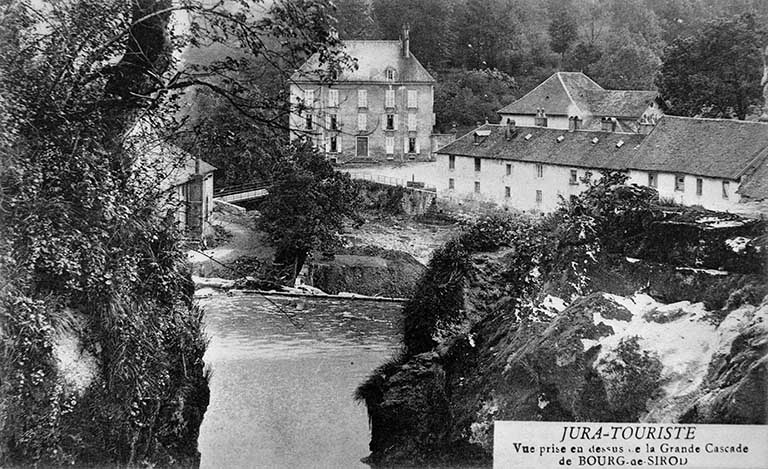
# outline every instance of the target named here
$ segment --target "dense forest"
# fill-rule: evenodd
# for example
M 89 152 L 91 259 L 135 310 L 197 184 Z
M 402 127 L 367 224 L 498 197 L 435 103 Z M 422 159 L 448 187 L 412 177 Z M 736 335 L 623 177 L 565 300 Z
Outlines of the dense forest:
M 768 2 L 756 0 L 336 0 L 333 14 L 340 39 L 399 39 L 404 20 L 409 22 L 411 49 L 437 80 L 435 92 L 436 132 L 448 132 L 455 126 L 459 133 L 470 130 L 478 122 L 498 120 L 496 111 L 534 88 L 555 71 L 582 71 L 606 89 L 658 89 L 667 105 L 667 114 L 742 119 L 758 115 L 761 101 L 762 50 L 768 42 Z M 306 57 L 284 55 L 278 60 L 251 63 L 250 73 L 239 81 L 249 83 L 247 93 L 257 104 L 269 95 L 270 106 L 248 108 L 245 116 L 208 89 L 197 94 L 192 107 L 190 137 L 182 144 L 219 168 L 217 186 L 237 184 L 269 176 L 276 154 L 287 139 L 284 120 L 289 112 L 285 70 L 298 68 Z M 185 51 L 185 60 L 206 61 L 233 52 L 193 45 Z
M 768 2 L 757 0 L 372 0 L 338 0 L 337 9 L 338 28 L 341 39 L 398 39 L 404 18 L 408 18 L 412 51 L 433 73 L 438 81 L 435 97 L 439 131 L 446 131 L 454 121 L 461 127 L 472 125 L 478 120 L 495 118 L 495 111 L 531 89 L 555 71 L 582 71 L 606 89 L 653 89 L 657 88 L 656 74 L 661 68 L 668 46 L 702 36 L 712 22 L 749 15 L 753 32 L 768 24 Z M 721 48 L 726 56 L 739 44 L 726 44 L 727 40 L 721 40 L 707 48 L 714 56 Z

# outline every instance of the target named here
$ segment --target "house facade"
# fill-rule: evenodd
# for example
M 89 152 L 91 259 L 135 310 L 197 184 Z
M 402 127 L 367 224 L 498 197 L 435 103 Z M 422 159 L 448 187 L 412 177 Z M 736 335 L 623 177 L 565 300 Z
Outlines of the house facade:
M 405 27 L 400 41 L 344 41 L 345 52 L 357 60 L 358 69 L 343 72 L 335 82 L 322 83 L 315 72 L 321 67 L 318 55 L 313 56 L 294 74 L 290 88 L 290 97 L 293 111 L 290 116 L 291 139 L 308 137 L 332 159 L 340 163 L 362 160 L 430 160 L 432 131 L 435 121 L 433 109 L 435 81 L 410 51 L 408 31 Z
M 629 176 L 628 183 L 656 188 L 661 198 L 692 206 L 696 205 L 713 210 L 743 213 L 766 213 L 760 208 L 768 198 L 768 183 L 763 181 L 768 171 L 768 124 L 718 119 L 699 119 L 664 116 L 649 134 L 583 130 L 572 124 L 579 120 L 571 119 L 571 130 L 486 124 L 439 150 L 437 160 L 438 196 L 457 202 L 484 202 L 525 211 L 548 212 L 557 208 L 560 199 L 581 192 L 587 187 L 582 178 L 588 174 L 594 178 L 607 171 L 623 171 Z
M 581 72 L 557 72 L 524 96 L 498 111 L 502 124 L 513 119 L 518 126 L 527 127 L 544 127 L 558 129 L 569 129 L 569 117 L 577 117 L 582 120 L 584 129 L 633 133 L 648 133 L 652 127 L 662 114 L 656 99 L 658 94 L 654 91 L 630 90 L 606 90 Z

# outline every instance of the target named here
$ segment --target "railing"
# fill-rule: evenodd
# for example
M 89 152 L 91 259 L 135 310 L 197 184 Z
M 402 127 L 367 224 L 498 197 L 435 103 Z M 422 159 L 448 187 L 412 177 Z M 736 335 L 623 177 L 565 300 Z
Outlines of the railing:
M 421 183 L 393 177 L 381 175 L 374 175 L 366 172 L 348 171 L 347 172 L 353 179 L 366 180 L 386 185 L 403 187 L 409 190 L 434 193 L 436 192 L 436 187 L 418 187 Z
M 235 186 L 229 186 L 214 192 L 214 198 L 226 202 L 235 202 L 253 199 L 263 197 L 268 194 L 268 190 L 272 185 L 272 181 L 268 180 L 260 180 Z
M 249 183 L 232 186 L 228 186 L 214 191 L 214 197 L 217 198 L 240 193 L 263 189 L 267 189 L 272 186 L 272 180 L 257 180 Z

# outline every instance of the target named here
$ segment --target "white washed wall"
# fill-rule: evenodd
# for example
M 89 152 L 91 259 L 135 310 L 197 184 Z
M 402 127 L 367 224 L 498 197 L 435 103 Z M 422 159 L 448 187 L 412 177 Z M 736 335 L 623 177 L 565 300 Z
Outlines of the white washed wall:
M 740 195 L 736 193 L 739 186 L 737 181 L 729 180 L 728 198 L 723 198 L 722 184 L 725 179 L 702 177 L 702 195 L 696 195 L 697 185 L 696 181 L 699 177 L 685 174 L 684 191 L 675 191 L 675 174 L 669 173 L 657 173 L 658 180 L 657 189 L 661 198 L 668 198 L 687 206 L 698 205 L 708 209 L 719 211 L 744 211 L 740 203 Z M 631 170 L 629 174 L 630 178 L 628 182 L 644 186 L 648 186 L 648 171 Z
M 514 120 L 517 126 L 528 127 L 535 127 L 535 122 L 534 120 L 535 116 L 531 115 L 505 114 L 501 114 L 501 119 L 500 123 L 505 124 L 508 118 Z M 548 116 L 547 128 L 562 129 L 568 130 L 569 126 L 568 117 L 564 116 Z
M 588 170 L 581 168 L 544 164 L 542 177 L 538 177 L 535 163 L 482 158 L 480 172 L 474 171 L 474 157 L 455 156 L 455 169 L 449 169 L 449 156 L 438 155 L 436 165 L 436 185 L 439 197 L 454 201 L 472 201 L 491 202 L 503 207 L 548 212 L 557 208 L 561 196 L 565 199 L 584 190 L 586 186 L 581 180 Z M 743 212 L 744 208 L 737 193 L 738 181 L 729 181 L 728 199 L 722 197 L 722 179 L 703 178 L 702 195 L 696 195 L 696 176 L 685 175 L 684 191 L 675 191 L 675 174 L 659 172 L 657 189 L 662 198 L 671 198 L 677 202 L 688 206 L 699 205 L 711 210 L 737 212 Z M 644 186 L 648 186 L 648 171 L 629 171 L 629 183 Z M 571 170 L 577 170 L 577 184 L 571 184 Z M 536 201 L 536 190 L 541 191 L 542 197 L 541 203 Z M 600 177 L 600 170 L 592 170 L 593 179 Z M 480 182 L 480 193 L 475 193 L 475 182 Z M 505 187 L 510 187 L 510 197 L 505 197 Z M 450 178 L 454 178 L 454 189 L 449 189 Z M 511 175 L 506 175 L 507 164 L 511 165 Z
M 500 206 L 514 208 L 519 210 L 552 211 L 557 207 L 561 196 L 567 198 L 584 190 L 585 185 L 578 180 L 586 174 L 584 169 L 550 165 L 543 165 L 542 177 L 538 177 L 535 163 L 483 158 L 481 162 L 481 171 L 474 172 L 474 158 L 456 156 L 454 170 L 449 169 L 449 158 L 445 155 L 439 155 L 437 162 L 438 196 L 454 201 L 470 200 L 496 203 Z M 571 169 L 577 170 L 577 185 L 570 184 Z M 541 191 L 542 197 L 541 203 L 536 201 L 536 190 Z M 454 178 L 454 190 L 449 189 L 449 178 Z M 480 193 L 475 193 L 475 182 L 480 182 Z M 506 176 L 506 167 L 511 164 L 511 175 Z M 510 197 L 505 197 L 505 187 L 510 187 Z

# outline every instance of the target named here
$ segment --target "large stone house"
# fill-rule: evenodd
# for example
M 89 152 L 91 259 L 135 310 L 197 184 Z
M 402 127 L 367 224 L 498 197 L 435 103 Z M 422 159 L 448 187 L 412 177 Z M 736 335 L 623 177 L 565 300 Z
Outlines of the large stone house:
M 505 125 L 486 124 L 437 151 L 438 195 L 442 198 L 457 201 L 483 201 L 521 210 L 548 212 L 556 208 L 561 196 L 566 198 L 585 189 L 582 178 L 587 172 L 597 177 L 604 171 L 624 171 L 629 177 L 629 183 L 654 187 L 661 197 L 686 205 L 695 205 L 714 210 L 747 213 L 766 213 L 768 194 L 768 124 L 720 119 L 706 119 L 663 116 L 649 134 L 583 130 L 579 127 L 579 119 L 571 119 L 571 129 L 555 129 L 543 127 L 520 127 L 511 122 Z
M 320 66 L 318 54 L 313 56 L 291 77 L 290 98 L 294 112 L 290 115 L 291 139 L 307 135 L 334 160 L 340 162 L 355 160 L 401 160 L 429 159 L 431 152 L 430 138 L 435 121 L 433 106 L 435 80 L 410 52 L 408 31 L 405 27 L 400 41 L 370 40 L 344 41 L 345 52 L 357 60 L 357 69 L 345 71 L 333 83 L 322 83 L 316 73 Z
M 657 92 L 650 91 L 606 90 L 581 72 L 557 72 L 524 96 L 498 111 L 502 124 L 509 120 L 514 120 L 517 126 L 530 127 L 536 126 L 558 129 L 569 129 L 569 117 L 580 117 L 583 129 L 643 133 L 647 133 L 662 114 L 657 102 Z

